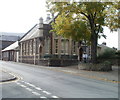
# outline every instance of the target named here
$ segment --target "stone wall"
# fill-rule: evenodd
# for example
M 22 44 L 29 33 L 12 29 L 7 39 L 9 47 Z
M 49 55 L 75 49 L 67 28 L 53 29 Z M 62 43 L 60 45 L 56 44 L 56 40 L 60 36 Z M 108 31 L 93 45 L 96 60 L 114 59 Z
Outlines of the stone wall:
M 48 66 L 52 66 L 61 67 L 73 65 L 78 64 L 78 60 L 76 59 L 49 59 L 45 58 L 47 59 L 44 58 L 39 60 L 37 55 L 35 61 L 34 60 L 34 56 L 25 56 L 23 57 L 22 58 L 22 62 L 20 58 L 19 57 L 20 61 L 20 62 L 25 63 L 33 64 L 37 65 Z
M 62 59 L 52 60 L 53 59 L 49 60 L 49 66 L 54 66 L 58 67 L 56 66 L 61 67 L 67 66 L 74 65 L 78 64 L 78 60 L 67 60 L 63 59 L 65 60 Z

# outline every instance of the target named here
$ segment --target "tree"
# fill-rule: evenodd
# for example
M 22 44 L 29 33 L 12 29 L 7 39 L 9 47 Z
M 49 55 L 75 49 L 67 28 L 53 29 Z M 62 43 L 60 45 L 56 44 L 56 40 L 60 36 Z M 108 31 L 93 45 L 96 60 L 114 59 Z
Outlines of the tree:
M 90 41 L 91 49 L 91 59 L 92 63 L 96 63 L 97 61 L 97 44 L 98 38 L 102 36 L 105 37 L 106 37 L 103 33 L 103 27 L 106 26 L 108 27 L 113 31 L 118 29 L 120 24 L 118 23 L 120 22 L 118 17 L 119 9 L 119 5 L 118 7 L 119 2 L 70 2 L 72 3 L 66 2 L 48 2 L 49 7 L 50 9 L 49 11 L 54 14 L 58 12 L 58 16 L 52 24 L 53 30 L 54 31 L 58 34 L 62 35 L 66 37 L 71 37 L 76 40 L 78 41 L 81 40 L 85 40 Z

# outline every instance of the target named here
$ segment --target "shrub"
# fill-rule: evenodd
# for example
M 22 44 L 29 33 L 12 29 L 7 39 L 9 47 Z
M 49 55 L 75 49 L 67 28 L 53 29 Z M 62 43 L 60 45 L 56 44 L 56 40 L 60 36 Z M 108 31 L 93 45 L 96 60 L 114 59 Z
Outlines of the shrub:
M 109 59 L 114 58 L 116 54 L 115 55 L 116 51 L 112 49 L 105 49 L 105 51 L 101 54 L 98 55 L 98 59 Z
M 116 52 L 116 55 L 119 60 L 120 58 L 120 50 Z
M 104 63 L 93 64 L 89 63 L 91 64 L 87 63 L 82 63 L 77 67 L 80 69 L 91 71 L 111 71 L 112 69 L 112 67 L 111 62 L 107 61 L 102 62 Z

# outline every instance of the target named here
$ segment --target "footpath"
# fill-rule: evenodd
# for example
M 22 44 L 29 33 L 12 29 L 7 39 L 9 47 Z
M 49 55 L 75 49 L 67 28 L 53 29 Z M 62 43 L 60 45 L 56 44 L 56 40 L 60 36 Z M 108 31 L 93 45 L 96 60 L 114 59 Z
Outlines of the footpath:
M 34 67 L 38 67 L 51 70 L 55 71 L 62 72 L 69 74 L 71 74 L 87 78 L 98 80 L 109 82 L 116 83 L 120 83 L 120 81 L 118 77 L 119 77 L 119 73 L 118 73 L 120 70 L 120 66 L 112 66 L 112 71 L 106 72 L 92 71 L 88 71 L 80 69 L 78 69 L 78 65 L 74 66 L 60 67 L 50 67 L 35 65 L 29 64 L 19 63 L 17 64 L 25 65 L 33 67 L 34 65 Z M 0 70 L 0 83 L 3 82 L 14 80 L 16 79 L 16 77 L 10 73 L 6 72 L 2 70 Z M 13 63 L 15 63 L 14 61 Z
M 82 69 L 78 69 L 78 64 L 77 66 L 73 66 L 63 67 L 49 67 L 48 69 L 54 70 L 62 72 L 71 74 L 80 76 L 93 79 L 100 80 L 108 82 L 116 83 L 120 83 L 119 77 L 119 73 L 118 73 L 120 70 L 120 65 L 119 67 L 117 66 L 112 66 L 112 71 L 105 72 L 95 71 L 87 71 Z
M 12 81 L 17 79 L 15 76 L 10 73 L 9 73 L 6 71 L 0 70 L 0 83 Z

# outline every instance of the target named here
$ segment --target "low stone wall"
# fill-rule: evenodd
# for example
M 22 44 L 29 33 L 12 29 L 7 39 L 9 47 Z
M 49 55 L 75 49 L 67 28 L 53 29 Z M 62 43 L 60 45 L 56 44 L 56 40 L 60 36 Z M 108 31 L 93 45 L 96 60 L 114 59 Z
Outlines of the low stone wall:
M 61 58 L 41 58 L 39 61 L 38 57 L 39 58 L 37 55 L 35 60 L 34 57 L 35 56 L 22 56 L 22 61 L 20 58 L 19 60 L 20 62 L 25 63 L 33 64 L 37 65 L 48 66 L 53 66 L 60 67 L 74 65 L 78 64 L 78 60 L 76 59 L 77 57 L 73 59 L 67 58 L 65 60 L 65 57 Z
M 47 66 L 49 66 L 49 64 L 48 60 L 38 60 L 40 61 L 36 61 L 36 65 Z
M 36 65 L 51 66 L 52 67 L 62 67 L 67 66 L 74 65 L 78 64 L 78 61 L 76 60 L 55 60 L 49 59 L 45 59 L 43 60 L 38 61 L 40 62 L 36 62 Z
M 74 65 L 78 64 L 78 60 L 54 60 L 50 59 L 52 60 L 48 59 L 44 59 L 42 60 L 38 60 L 40 61 L 36 60 L 35 63 L 35 65 L 48 66 L 58 67 L 62 67 L 67 66 Z M 29 59 L 30 60 L 25 60 L 21 62 L 24 63 L 34 64 L 34 61 Z
M 74 65 L 78 64 L 78 60 L 64 60 L 66 59 L 62 60 L 64 59 L 52 60 L 53 59 L 49 60 L 49 66 L 55 66 L 62 67 L 67 66 Z

